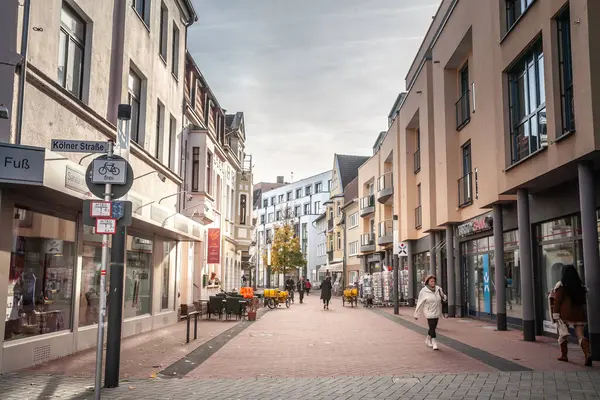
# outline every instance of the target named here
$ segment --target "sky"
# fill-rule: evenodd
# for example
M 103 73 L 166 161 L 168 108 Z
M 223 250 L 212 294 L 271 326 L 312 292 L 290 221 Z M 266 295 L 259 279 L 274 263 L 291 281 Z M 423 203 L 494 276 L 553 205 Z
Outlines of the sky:
M 440 0 L 192 0 L 200 20 L 188 30 L 188 48 L 223 108 L 229 113 L 243 110 L 246 124 L 246 152 L 253 157 L 254 182 L 274 181 L 279 174 L 295 181 L 331 169 L 333 165 L 333 153 L 372 156 L 372 148 L 379 132 L 387 129 L 387 117 L 398 94 L 405 89 L 405 77 L 439 4 Z

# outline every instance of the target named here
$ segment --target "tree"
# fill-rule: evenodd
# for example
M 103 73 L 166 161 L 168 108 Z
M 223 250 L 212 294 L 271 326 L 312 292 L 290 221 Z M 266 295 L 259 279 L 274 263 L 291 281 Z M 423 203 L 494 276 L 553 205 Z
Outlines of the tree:
M 306 260 L 301 250 L 299 238 L 295 234 L 293 225 L 287 222 L 282 225 L 276 227 L 271 249 L 271 273 L 280 273 L 285 276 L 286 271 L 290 271 L 294 268 L 300 268 L 306 266 Z M 268 266 L 268 253 L 263 251 L 263 262 Z

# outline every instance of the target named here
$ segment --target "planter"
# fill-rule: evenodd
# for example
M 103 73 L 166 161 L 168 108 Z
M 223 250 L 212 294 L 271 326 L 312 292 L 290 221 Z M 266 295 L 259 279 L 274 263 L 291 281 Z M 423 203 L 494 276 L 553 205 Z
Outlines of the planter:
M 251 321 L 255 321 L 256 319 L 257 312 L 255 311 L 248 311 L 247 316 L 248 320 Z

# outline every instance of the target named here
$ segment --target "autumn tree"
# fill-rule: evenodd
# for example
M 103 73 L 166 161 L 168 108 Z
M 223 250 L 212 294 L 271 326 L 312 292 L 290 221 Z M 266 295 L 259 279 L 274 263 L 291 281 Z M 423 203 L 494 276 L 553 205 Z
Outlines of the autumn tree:
M 306 260 L 301 250 L 300 242 L 299 238 L 295 235 L 294 228 L 291 223 L 286 223 L 276 227 L 271 249 L 271 261 L 270 265 L 272 273 L 279 273 L 285 276 L 286 272 L 296 268 L 300 268 L 306 266 Z M 263 262 L 268 266 L 268 252 L 263 252 Z

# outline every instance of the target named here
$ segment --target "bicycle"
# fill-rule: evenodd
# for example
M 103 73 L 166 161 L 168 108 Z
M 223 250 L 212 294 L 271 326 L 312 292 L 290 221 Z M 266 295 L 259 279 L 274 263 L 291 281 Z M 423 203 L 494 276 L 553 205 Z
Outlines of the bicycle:
M 105 163 L 102 167 L 100 167 L 98 171 L 101 175 L 105 175 L 109 172 L 113 175 L 119 175 L 121 170 L 117 167 L 116 167 L 114 163 L 106 162 Z

